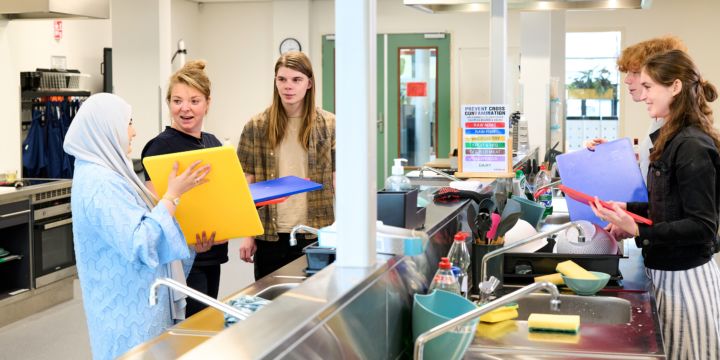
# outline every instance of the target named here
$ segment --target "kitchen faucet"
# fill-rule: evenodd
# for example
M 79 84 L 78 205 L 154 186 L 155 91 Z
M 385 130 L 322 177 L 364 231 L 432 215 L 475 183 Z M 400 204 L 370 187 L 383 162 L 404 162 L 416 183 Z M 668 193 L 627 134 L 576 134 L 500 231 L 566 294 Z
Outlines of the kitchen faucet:
M 439 170 L 432 167 L 426 166 L 422 166 L 421 170 L 420 168 L 420 173 L 419 178 L 422 179 L 424 178 L 424 170 L 428 170 L 433 172 L 452 181 L 462 181 L 462 180 L 456 177 Z
M 551 311 L 559 311 L 561 300 L 559 300 L 559 292 L 556 286 L 549 282 L 537 282 L 526 286 L 511 293 L 492 301 L 464 314 L 449 320 L 426 331 L 417 337 L 414 348 L 414 359 L 423 359 L 423 352 L 425 343 L 446 333 L 471 320 L 507 304 L 515 301 L 521 297 L 539 290 L 543 289 L 549 292 L 551 296 L 550 307 Z
M 289 246 L 296 246 L 297 244 L 296 233 L 300 230 L 304 230 L 313 234 L 318 235 L 319 230 L 305 225 L 296 225 L 291 229 L 289 241 Z
M 579 223 L 569 222 L 545 232 L 536 234 L 527 238 L 502 247 L 498 249 L 488 253 L 483 256 L 481 266 L 481 278 L 483 282 L 487 281 L 487 264 L 490 259 L 517 247 L 524 245 L 536 240 L 543 239 L 553 234 L 571 227 L 575 227 L 578 232 L 578 242 L 585 242 L 585 238 L 584 231 Z
M 149 301 L 149 305 L 153 306 L 157 304 L 157 289 L 160 285 L 164 285 L 176 291 L 178 291 L 192 298 L 218 310 L 244 321 L 251 313 L 233 307 L 208 296 L 184 285 L 170 278 L 159 278 L 155 280 L 150 289 Z

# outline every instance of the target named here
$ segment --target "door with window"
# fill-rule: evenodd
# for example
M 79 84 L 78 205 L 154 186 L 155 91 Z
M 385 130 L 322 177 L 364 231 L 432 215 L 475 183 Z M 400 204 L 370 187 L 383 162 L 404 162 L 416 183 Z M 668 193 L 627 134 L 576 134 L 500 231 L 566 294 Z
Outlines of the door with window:
M 379 34 L 377 40 L 377 181 L 379 189 L 383 187 L 384 179 L 389 175 L 393 158 L 404 158 L 408 160 L 407 166 L 419 167 L 436 157 L 447 157 L 450 149 L 450 34 Z M 335 112 L 335 74 L 334 35 L 324 35 L 322 49 L 323 93 L 323 108 L 331 112 Z

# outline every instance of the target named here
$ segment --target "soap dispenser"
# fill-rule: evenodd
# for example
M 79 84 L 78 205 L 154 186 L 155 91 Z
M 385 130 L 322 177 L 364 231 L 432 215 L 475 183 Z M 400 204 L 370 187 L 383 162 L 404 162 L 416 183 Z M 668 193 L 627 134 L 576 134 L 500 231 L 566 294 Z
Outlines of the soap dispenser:
M 409 178 L 404 175 L 404 168 L 402 162 L 407 162 L 407 159 L 399 158 L 394 160 L 394 166 L 392 166 L 392 175 L 386 179 L 385 184 L 385 191 L 403 191 L 410 190 L 412 187 Z

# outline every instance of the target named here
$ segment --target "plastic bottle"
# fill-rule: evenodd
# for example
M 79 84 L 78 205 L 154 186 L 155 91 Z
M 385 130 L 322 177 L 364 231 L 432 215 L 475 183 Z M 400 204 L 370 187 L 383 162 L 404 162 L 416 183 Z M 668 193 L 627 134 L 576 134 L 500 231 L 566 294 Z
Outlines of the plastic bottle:
M 545 207 L 543 218 L 552 213 L 552 189 L 549 187 L 537 193 L 536 191 L 536 201 L 543 204 Z M 546 165 L 541 165 L 538 173 L 535 178 L 535 188 L 537 192 L 542 186 L 550 184 L 551 182 L 550 176 L 547 171 Z
M 407 162 L 407 159 L 399 158 L 394 160 L 394 165 L 392 168 L 392 175 L 386 179 L 385 184 L 385 191 L 401 191 L 410 190 L 412 187 L 409 178 L 404 175 L 404 168 L 402 162 Z
M 459 232 L 454 236 L 454 240 L 448 254 L 448 258 L 453 267 L 458 267 L 458 275 L 457 277 L 460 288 L 461 294 L 467 294 L 469 279 L 468 269 L 470 265 L 470 255 L 466 243 L 467 233 Z
M 452 272 L 452 265 L 447 257 L 442 257 L 437 270 L 428 290 L 428 294 L 429 293 L 436 289 L 442 290 L 454 293 L 460 295 L 460 288 L 457 280 Z

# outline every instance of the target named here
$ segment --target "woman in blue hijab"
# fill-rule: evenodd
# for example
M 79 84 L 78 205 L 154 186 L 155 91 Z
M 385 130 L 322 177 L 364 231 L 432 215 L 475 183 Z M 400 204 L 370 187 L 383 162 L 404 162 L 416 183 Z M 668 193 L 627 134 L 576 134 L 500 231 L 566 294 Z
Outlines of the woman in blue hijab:
M 64 150 L 76 158 L 71 200 L 75 253 L 92 351 L 94 359 L 109 359 L 117 357 L 133 347 L 158 335 L 177 320 L 184 319 L 185 298 L 180 294 L 169 291 L 159 291 L 157 306 L 150 306 L 148 300 L 150 286 L 156 278 L 169 277 L 185 283 L 184 267 L 189 269 L 195 252 L 189 248 L 174 216 L 177 202 L 184 193 L 206 182 L 209 165 L 199 166 L 199 160 L 179 175 L 176 163 L 170 175 L 167 192 L 158 200 L 136 175 L 129 157 L 132 139 L 135 135 L 130 105 L 116 95 L 101 93 L 89 97 L 81 107 L 69 128 L 64 141 Z

